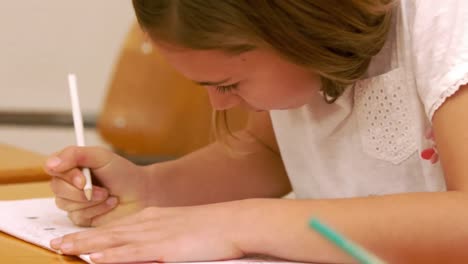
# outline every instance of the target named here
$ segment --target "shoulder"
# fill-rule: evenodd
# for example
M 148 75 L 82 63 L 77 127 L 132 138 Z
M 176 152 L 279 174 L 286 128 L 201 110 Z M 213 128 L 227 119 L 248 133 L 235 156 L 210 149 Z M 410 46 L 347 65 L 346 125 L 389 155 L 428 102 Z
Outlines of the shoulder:
M 434 113 L 448 97 L 457 91 L 460 85 L 464 84 L 468 79 L 468 33 L 468 0 L 449 0 L 445 1 L 431 0 L 416 0 L 412 1 L 406 0 L 401 3 L 402 14 L 407 22 L 404 29 L 408 34 L 408 46 L 413 73 L 419 97 L 424 105 L 428 118 L 432 119 Z

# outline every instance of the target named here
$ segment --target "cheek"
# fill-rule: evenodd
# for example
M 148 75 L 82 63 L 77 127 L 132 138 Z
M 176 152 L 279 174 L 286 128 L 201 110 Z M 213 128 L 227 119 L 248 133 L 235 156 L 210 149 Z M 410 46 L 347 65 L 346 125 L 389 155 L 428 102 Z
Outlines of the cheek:
M 263 109 L 274 109 L 295 108 L 303 105 L 309 102 L 317 93 L 320 87 L 320 82 L 318 78 L 310 78 L 266 78 L 255 82 L 249 83 L 248 87 L 246 86 L 239 95 L 248 103 Z

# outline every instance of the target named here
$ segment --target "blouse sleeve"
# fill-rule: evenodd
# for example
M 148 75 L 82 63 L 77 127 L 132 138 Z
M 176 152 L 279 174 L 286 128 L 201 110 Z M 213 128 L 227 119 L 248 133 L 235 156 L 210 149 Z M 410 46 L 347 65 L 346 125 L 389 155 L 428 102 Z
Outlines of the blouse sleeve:
M 412 21 L 412 29 L 410 32 L 411 45 L 413 57 L 412 57 L 416 83 L 418 92 L 424 106 L 427 116 L 431 121 L 435 111 L 443 104 L 446 99 L 452 95 L 463 85 L 468 83 L 468 0 L 416 0 L 414 3 L 414 17 L 410 18 Z

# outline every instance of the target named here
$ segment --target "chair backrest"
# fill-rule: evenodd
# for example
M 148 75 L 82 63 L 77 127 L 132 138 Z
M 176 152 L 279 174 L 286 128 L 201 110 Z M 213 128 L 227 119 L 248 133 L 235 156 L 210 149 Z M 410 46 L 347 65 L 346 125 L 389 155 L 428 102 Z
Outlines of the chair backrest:
M 118 151 L 131 155 L 176 157 L 188 153 L 205 145 L 210 142 L 211 134 L 211 117 L 212 111 L 206 91 L 173 70 L 151 46 L 147 44 L 139 27 L 135 25 L 130 31 L 117 63 L 97 125 L 99 132 L 103 139 Z M 229 115 L 231 121 L 230 125 L 235 129 L 240 128 L 246 123 L 247 112 L 238 109 Z

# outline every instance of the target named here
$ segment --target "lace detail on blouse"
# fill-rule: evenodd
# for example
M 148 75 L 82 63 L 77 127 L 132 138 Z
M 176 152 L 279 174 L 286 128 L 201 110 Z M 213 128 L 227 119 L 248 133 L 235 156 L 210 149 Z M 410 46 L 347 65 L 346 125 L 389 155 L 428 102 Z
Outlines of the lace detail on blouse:
M 398 68 L 386 73 L 373 78 L 361 80 L 356 83 L 354 96 L 355 108 L 364 152 L 376 158 L 398 164 L 406 159 L 417 150 L 417 146 L 413 128 L 414 120 L 411 104 L 407 91 L 408 87 L 405 83 L 404 73 L 403 68 Z

